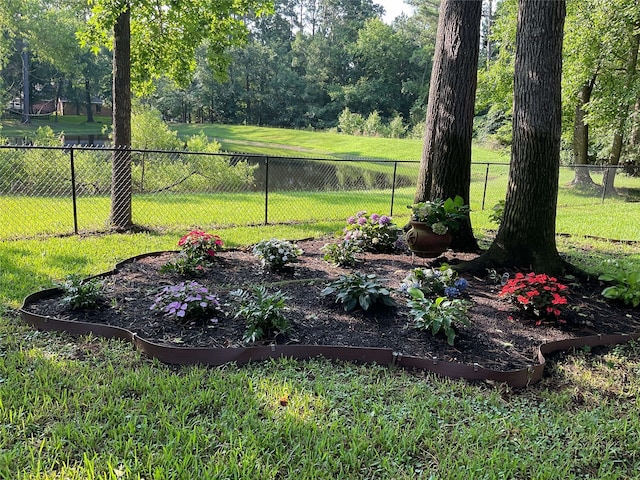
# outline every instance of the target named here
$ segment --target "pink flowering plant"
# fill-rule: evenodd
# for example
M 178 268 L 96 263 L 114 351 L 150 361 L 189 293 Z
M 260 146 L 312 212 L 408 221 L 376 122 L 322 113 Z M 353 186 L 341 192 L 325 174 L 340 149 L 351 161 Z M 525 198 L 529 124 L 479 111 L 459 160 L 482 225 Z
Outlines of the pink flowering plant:
M 526 274 L 517 273 L 515 278 L 508 280 L 501 289 L 500 296 L 507 299 L 525 313 L 537 319 L 538 326 L 544 319 L 553 319 L 561 323 L 566 323 L 560 319 L 562 306 L 567 304 L 568 287 L 560 282 L 554 277 L 543 274 L 530 273 Z
M 204 286 L 194 281 L 189 282 L 182 282 L 176 285 L 170 285 L 163 287 L 155 297 L 150 309 L 157 312 L 161 313 L 166 317 L 178 323 L 187 324 L 198 324 L 205 325 L 213 323 L 218 323 L 218 319 L 223 315 L 223 312 L 220 301 L 217 295 Z
M 377 253 L 390 253 L 397 249 L 401 236 L 401 229 L 394 224 L 392 218 L 386 215 L 380 215 L 375 213 L 370 215 L 365 211 L 360 211 L 354 216 L 347 218 L 347 226 L 343 229 L 344 235 L 343 239 L 347 242 L 353 242 L 360 246 L 362 250 Z
M 204 267 L 208 264 L 212 262 L 217 252 L 221 250 L 224 244 L 219 236 L 205 232 L 201 230 L 193 230 L 186 235 L 180 238 L 178 245 L 181 249 L 175 262 L 169 262 L 161 268 L 161 272 L 171 272 L 183 275 L 198 276 L 204 274 Z

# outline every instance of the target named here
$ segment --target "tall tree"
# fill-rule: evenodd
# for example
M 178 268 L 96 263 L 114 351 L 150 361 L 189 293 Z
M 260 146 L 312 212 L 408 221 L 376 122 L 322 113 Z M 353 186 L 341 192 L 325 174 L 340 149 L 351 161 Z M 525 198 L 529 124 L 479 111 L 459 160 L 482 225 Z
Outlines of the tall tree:
M 565 1 L 519 0 L 515 64 L 513 122 L 513 142 L 508 186 L 503 219 L 496 237 L 489 249 L 472 265 L 476 267 L 490 265 L 512 266 L 559 274 L 568 266 L 560 257 L 556 246 L 555 227 L 559 172 L 561 125 L 561 87 L 563 30 L 566 8 Z
M 258 14 L 267 13 L 272 5 L 271 0 L 192 0 L 188 2 L 178 2 L 171 0 L 91 0 L 92 12 L 87 29 L 82 36 L 84 41 L 96 44 L 100 43 L 114 48 L 114 100 L 114 141 L 119 149 L 114 153 L 112 180 L 118 184 L 112 187 L 111 225 L 119 229 L 129 229 L 133 223 L 131 213 L 131 161 L 127 152 L 131 146 L 130 130 L 131 106 L 130 93 L 132 87 L 141 92 L 150 91 L 152 80 L 165 75 L 182 85 L 188 82 L 195 68 L 195 51 L 207 39 L 209 65 L 217 70 L 224 71 L 229 62 L 228 49 L 246 39 L 247 30 L 243 20 L 244 15 L 253 8 Z
M 427 109 L 427 119 L 420 170 L 415 198 L 415 202 L 461 196 L 468 204 L 471 174 L 471 149 L 480 37 L 481 0 L 443 0 L 440 7 L 440 15 Z M 472 231 L 470 220 L 468 218 L 461 230 L 454 235 L 453 248 L 470 251 L 479 249 Z

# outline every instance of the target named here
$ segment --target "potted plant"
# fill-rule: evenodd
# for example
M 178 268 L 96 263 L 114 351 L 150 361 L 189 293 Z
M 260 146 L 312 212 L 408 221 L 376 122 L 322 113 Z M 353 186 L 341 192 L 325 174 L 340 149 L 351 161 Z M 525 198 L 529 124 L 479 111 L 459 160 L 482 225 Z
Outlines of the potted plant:
M 462 197 L 457 196 L 446 200 L 438 199 L 430 201 L 421 202 L 408 206 L 411 210 L 410 228 L 407 232 L 406 239 L 408 245 L 412 252 L 421 257 L 436 257 L 445 251 L 451 242 L 451 232 L 459 229 L 469 212 L 469 206 L 465 205 Z

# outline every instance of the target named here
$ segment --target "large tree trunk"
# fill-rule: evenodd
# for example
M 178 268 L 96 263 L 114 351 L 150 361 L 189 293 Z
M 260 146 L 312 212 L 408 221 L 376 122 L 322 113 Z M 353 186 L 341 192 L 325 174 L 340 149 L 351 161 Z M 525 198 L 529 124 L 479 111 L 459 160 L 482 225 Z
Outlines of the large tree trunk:
M 130 49 L 130 12 L 128 8 L 119 15 L 114 28 L 113 77 L 113 140 L 115 149 L 112 161 L 111 209 L 110 222 L 116 229 L 128 229 L 132 227 L 132 213 L 131 204 L 132 196 L 131 147 L 131 126 Z
M 573 162 L 575 166 L 575 175 L 572 183 L 579 188 L 589 187 L 595 185 L 589 173 L 589 160 L 588 156 L 589 140 L 589 126 L 585 122 L 585 113 L 584 108 L 589 102 L 595 83 L 595 76 L 582 86 L 578 95 L 578 102 L 576 106 L 574 122 L 573 155 Z
M 622 152 L 625 127 L 628 118 L 630 105 L 626 101 L 619 109 L 618 121 L 614 135 L 612 146 L 609 158 L 609 167 L 605 172 L 604 181 L 604 196 L 612 196 L 617 194 L 614 185 L 614 181 L 617 170 L 617 166 L 619 165 Z M 638 53 L 640 45 L 640 34 L 634 34 L 631 39 L 629 55 L 626 66 L 626 77 L 625 81 L 627 89 L 632 89 L 637 75 L 636 69 L 638 58 Z
M 23 100 L 22 123 L 27 124 L 31 122 L 30 112 L 31 108 L 30 99 L 29 55 L 28 47 L 26 41 L 23 41 L 22 60 L 23 67 L 22 71 L 23 81 Z
M 471 174 L 471 148 L 479 50 L 482 0 L 443 0 L 440 9 L 435 53 L 430 86 L 424 143 L 415 201 L 419 202 L 439 198 L 444 199 L 460 195 L 468 204 Z M 474 251 L 478 249 L 469 219 L 460 231 L 455 233 L 452 248 L 465 251 Z
M 94 121 L 92 107 L 91 97 L 90 84 L 90 80 L 87 78 L 85 78 L 85 105 L 86 111 L 87 123 L 93 123 Z
M 563 28 L 566 8 L 565 1 L 519 0 L 514 85 L 513 140 L 510 172 L 503 219 L 495 240 L 487 252 L 474 262 L 466 266 L 466 269 L 493 266 L 515 267 L 553 274 L 560 274 L 567 266 L 558 254 L 555 236 L 556 211 L 558 190 L 561 128 L 561 81 Z

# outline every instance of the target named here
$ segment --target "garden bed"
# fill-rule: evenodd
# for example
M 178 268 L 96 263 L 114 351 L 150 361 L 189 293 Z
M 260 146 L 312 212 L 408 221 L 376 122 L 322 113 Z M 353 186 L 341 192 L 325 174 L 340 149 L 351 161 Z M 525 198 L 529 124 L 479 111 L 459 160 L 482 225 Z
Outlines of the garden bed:
M 493 275 L 465 277 L 470 285 L 463 297 L 471 302 L 470 325 L 459 327 L 454 347 L 449 345 L 445 337 L 413 329 L 406 296 L 394 291 L 397 307 L 377 308 L 367 312 L 360 310 L 348 313 L 330 297 L 322 297 L 320 293 L 327 283 L 355 270 L 331 265 L 324 260 L 320 248 L 332 239 L 317 239 L 297 243 L 305 251 L 295 263 L 280 272 L 263 272 L 250 249 L 226 250 L 217 254 L 212 265 L 206 268 L 203 276 L 195 279 L 219 296 L 228 314 L 215 323 L 204 326 L 178 324 L 151 310 L 155 295 L 161 287 L 178 283 L 186 279 L 176 274 L 159 273 L 160 267 L 175 258 L 175 252 L 163 252 L 139 257 L 119 264 L 116 270 L 104 275 L 104 299 L 96 309 L 73 310 L 61 303 L 62 291 L 54 290 L 29 297 L 22 309 L 23 319 L 39 327 L 61 329 L 65 322 L 76 327 L 66 329 L 77 333 L 81 331 L 74 322 L 86 322 L 91 325 L 116 327 L 135 333 L 134 337 L 171 352 L 194 349 L 201 353 L 207 349 L 242 350 L 247 346 L 242 341 L 246 323 L 231 314 L 236 306 L 231 291 L 262 284 L 271 291 L 280 290 L 288 297 L 286 315 L 292 326 L 288 334 L 266 339 L 258 344 L 287 354 L 289 346 L 307 346 L 307 358 L 323 350 L 311 346 L 356 347 L 367 349 L 384 349 L 383 359 L 395 351 L 394 363 L 412 366 L 424 366 L 419 362 L 397 362 L 398 357 L 426 359 L 432 364 L 473 366 L 475 370 L 498 371 L 530 371 L 544 362 L 538 347 L 550 343 L 563 348 L 581 343 L 583 338 L 596 336 L 583 344 L 611 343 L 607 337 L 598 342 L 598 336 L 640 333 L 640 319 L 632 310 L 606 301 L 600 294 L 602 284 L 569 283 L 568 304 L 561 317 L 566 323 L 549 322 L 538 325 L 498 295 L 501 287 Z M 365 253 L 355 272 L 374 274 L 379 282 L 392 289 L 397 289 L 412 268 L 432 266 L 431 262 L 407 254 L 381 254 Z M 437 263 L 465 260 L 474 256 L 448 251 Z M 194 360 L 202 364 L 203 355 L 197 355 Z M 367 361 L 372 357 L 353 355 Z

